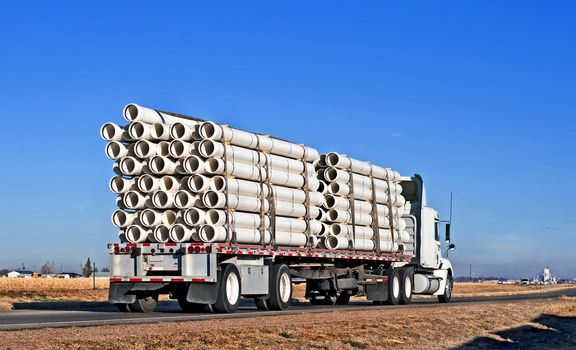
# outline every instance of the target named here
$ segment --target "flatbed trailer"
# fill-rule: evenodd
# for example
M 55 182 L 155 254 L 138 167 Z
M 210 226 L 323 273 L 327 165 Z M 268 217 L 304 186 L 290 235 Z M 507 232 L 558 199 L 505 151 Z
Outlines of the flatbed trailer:
M 237 310 L 241 297 L 254 299 L 259 310 L 283 310 L 289 306 L 292 295 L 292 278 L 306 282 L 306 298 L 313 304 L 347 304 L 351 296 L 363 296 L 377 304 L 409 304 L 413 294 L 437 295 L 440 302 L 448 302 L 451 298 L 453 270 L 450 261 L 442 256 L 440 248 L 439 227 L 440 220 L 436 211 L 426 206 L 426 198 L 422 178 L 418 175 L 403 178 L 404 194 L 412 204 L 410 215 L 402 215 L 410 240 L 404 247 L 403 253 L 378 253 L 371 251 L 331 250 L 261 245 L 248 245 L 228 243 L 112 243 L 108 245 L 111 262 L 109 301 L 125 311 L 151 312 L 155 309 L 159 295 L 166 294 L 177 300 L 184 311 L 191 312 L 205 310 L 208 305 L 215 312 L 231 313 Z M 449 242 L 449 225 L 447 225 L 447 242 Z M 454 249 L 452 243 L 446 248 Z

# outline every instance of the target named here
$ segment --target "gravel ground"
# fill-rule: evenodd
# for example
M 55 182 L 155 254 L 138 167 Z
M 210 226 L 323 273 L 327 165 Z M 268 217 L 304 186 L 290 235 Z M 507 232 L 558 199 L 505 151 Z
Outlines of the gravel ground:
M 384 307 L 380 310 L 340 312 L 261 317 L 241 319 L 217 320 L 140 325 L 133 325 L 15 331 L 0 332 L 0 343 L 4 349 L 221 349 L 236 348 L 259 349 L 389 349 L 444 349 L 448 348 L 475 349 L 511 348 L 526 349 L 576 349 L 576 298 L 561 298 L 560 300 L 490 305 L 456 305 L 439 308 L 422 307 L 397 310 Z

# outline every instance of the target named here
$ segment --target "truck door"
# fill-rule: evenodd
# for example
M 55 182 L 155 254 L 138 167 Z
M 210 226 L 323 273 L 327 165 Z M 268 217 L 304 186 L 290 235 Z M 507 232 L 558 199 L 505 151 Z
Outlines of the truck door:
M 439 228 L 437 213 L 431 208 L 423 207 L 421 213 L 421 222 L 420 237 L 421 241 L 420 248 L 420 263 L 422 267 L 434 268 L 438 268 L 440 261 L 440 251 Z

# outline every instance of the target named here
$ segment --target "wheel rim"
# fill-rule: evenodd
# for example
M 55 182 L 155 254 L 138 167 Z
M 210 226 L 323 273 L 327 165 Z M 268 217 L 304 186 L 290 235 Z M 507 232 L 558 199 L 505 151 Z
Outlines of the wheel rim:
M 234 273 L 230 273 L 227 278 L 226 283 L 226 295 L 228 302 L 232 305 L 236 304 L 238 300 L 239 296 L 239 284 L 237 275 Z
M 280 297 L 281 301 L 285 303 L 289 301 L 291 294 L 291 288 L 292 288 L 291 284 L 290 277 L 287 273 L 283 273 L 280 277 L 279 285 L 279 289 Z
M 452 284 L 452 280 L 450 279 L 448 279 L 446 283 L 445 297 L 450 298 L 451 294 Z
M 400 285 L 398 277 L 395 276 L 393 279 L 392 286 L 392 290 L 394 298 L 395 298 L 399 297 L 400 291 Z
M 406 276 L 404 283 L 404 294 L 406 298 L 410 298 L 411 296 L 412 289 L 410 276 Z

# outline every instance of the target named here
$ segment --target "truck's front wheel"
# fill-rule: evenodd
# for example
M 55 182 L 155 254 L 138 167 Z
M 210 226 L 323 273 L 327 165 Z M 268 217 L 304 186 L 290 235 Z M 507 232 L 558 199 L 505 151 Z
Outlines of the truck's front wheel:
M 216 303 L 214 304 L 214 308 L 217 312 L 224 313 L 232 313 L 236 311 L 240 303 L 241 283 L 239 272 L 235 265 L 230 264 L 226 264 L 223 268 L 220 278 Z
M 446 281 L 444 293 L 443 295 L 438 295 L 438 299 L 440 303 L 447 303 L 450 301 L 452 292 L 453 284 L 453 280 L 451 275 L 448 275 Z

